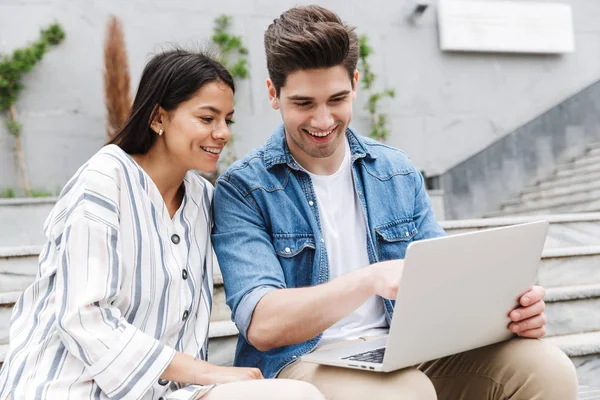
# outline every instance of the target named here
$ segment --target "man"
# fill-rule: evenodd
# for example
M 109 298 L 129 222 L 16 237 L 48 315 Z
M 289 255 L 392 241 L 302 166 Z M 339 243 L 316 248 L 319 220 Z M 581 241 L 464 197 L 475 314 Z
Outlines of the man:
M 520 338 L 386 374 L 303 363 L 298 357 L 320 348 L 335 346 L 348 340 L 368 340 L 388 332 L 401 270 L 375 262 L 391 259 L 403 259 L 409 242 L 445 235 L 435 220 L 422 177 L 401 151 L 360 136 L 349 127 L 358 81 L 358 42 L 356 33 L 332 12 L 317 6 L 291 8 L 274 21 L 264 34 L 269 78 L 267 85 L 271 107 L 280 111 L 283 122 L 266 144 L 229 168 L 218 180 L 215 191 L 213 240 L 225 282 L 227 301 L 240 334 L 236 352 L 236 366 L 258 366 L 266 377 L 292 378 L 312 382 L 330 399 L 345 399 L 520 399 L 575 400 L 577 383 L 573 366 L 564 354 L 541 341 Z M 521 307 L 512 312 L 510 329 L 522 338 L 538 338 L 544 335 L 544 289 L 537 286 L 521 298 Z

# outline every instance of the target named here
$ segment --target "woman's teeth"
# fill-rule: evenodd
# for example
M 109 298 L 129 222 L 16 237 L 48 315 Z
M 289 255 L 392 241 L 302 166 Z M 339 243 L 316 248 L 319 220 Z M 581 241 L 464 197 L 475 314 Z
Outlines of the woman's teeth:
M 213 148 L 200 146 L 203 150 L 213 154 L 220 154 L 222 150 L 221 148 Z

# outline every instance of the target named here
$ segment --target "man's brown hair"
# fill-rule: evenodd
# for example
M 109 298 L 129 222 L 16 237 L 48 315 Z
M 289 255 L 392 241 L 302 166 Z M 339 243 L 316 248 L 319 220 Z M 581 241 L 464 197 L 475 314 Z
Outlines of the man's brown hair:
M 269 76 L 275 87 L 277 96 L 279 96 L 281 87 L 285 86 L 287 75 L 300 70 L 326 68 L 342 65 L 348 72 L 349 78 L 352 83 L 359 55 L 359 43 L 354 28 L 342 22 L 340 18 L 333 12 L 320 6 L 312 5 L 292 8 L 285 12 L 268 27 L 264 36 L 264 42 Z

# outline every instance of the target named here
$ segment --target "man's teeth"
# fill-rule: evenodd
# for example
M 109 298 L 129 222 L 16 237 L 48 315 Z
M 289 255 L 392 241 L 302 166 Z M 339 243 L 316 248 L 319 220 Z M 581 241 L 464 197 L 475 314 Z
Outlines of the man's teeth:
M 200 146 L 203 150 L 208 152 L 211 153 L 216 154 L 220 154 L 222 150 L 221 148 L 214 148 L 204 147 Z
M 335 128 L 332 129 L 328 131 L 323 132 L 313 131 L 307 130 L 308 133 L 314 136 L 319 137 L 324 137 L 329 135 Z

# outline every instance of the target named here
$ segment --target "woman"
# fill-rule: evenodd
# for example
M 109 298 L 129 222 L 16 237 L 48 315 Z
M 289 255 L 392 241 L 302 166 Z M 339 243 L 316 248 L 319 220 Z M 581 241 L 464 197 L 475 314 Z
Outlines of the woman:
M 171 397 L 173 392 L 188 384 L 202 385 L 203 399 L 214 400 L 230 398 L 259 399 L 323 399 L 316 389 L 300 382 L 264 381 L 259 370 L 250 368 L 219 367 L 206 362 L 208 327 L 212 302 L 211 185 L 190 170 L 214 171 L 221 151 L 229 139 L 233 113 L 234 82 L 224 66 L 204 55 L 175 50 L 154 56 L 144 70 L 131 114 L 121 132 L 85 164 L 66 185 L 45 224 L 47 242 L 41 254 L 38 278 L 21 296 L 13 312 L 10 330 L 10 350 L 0 375 L 0 399 L 107 399 L 158 399 Z

